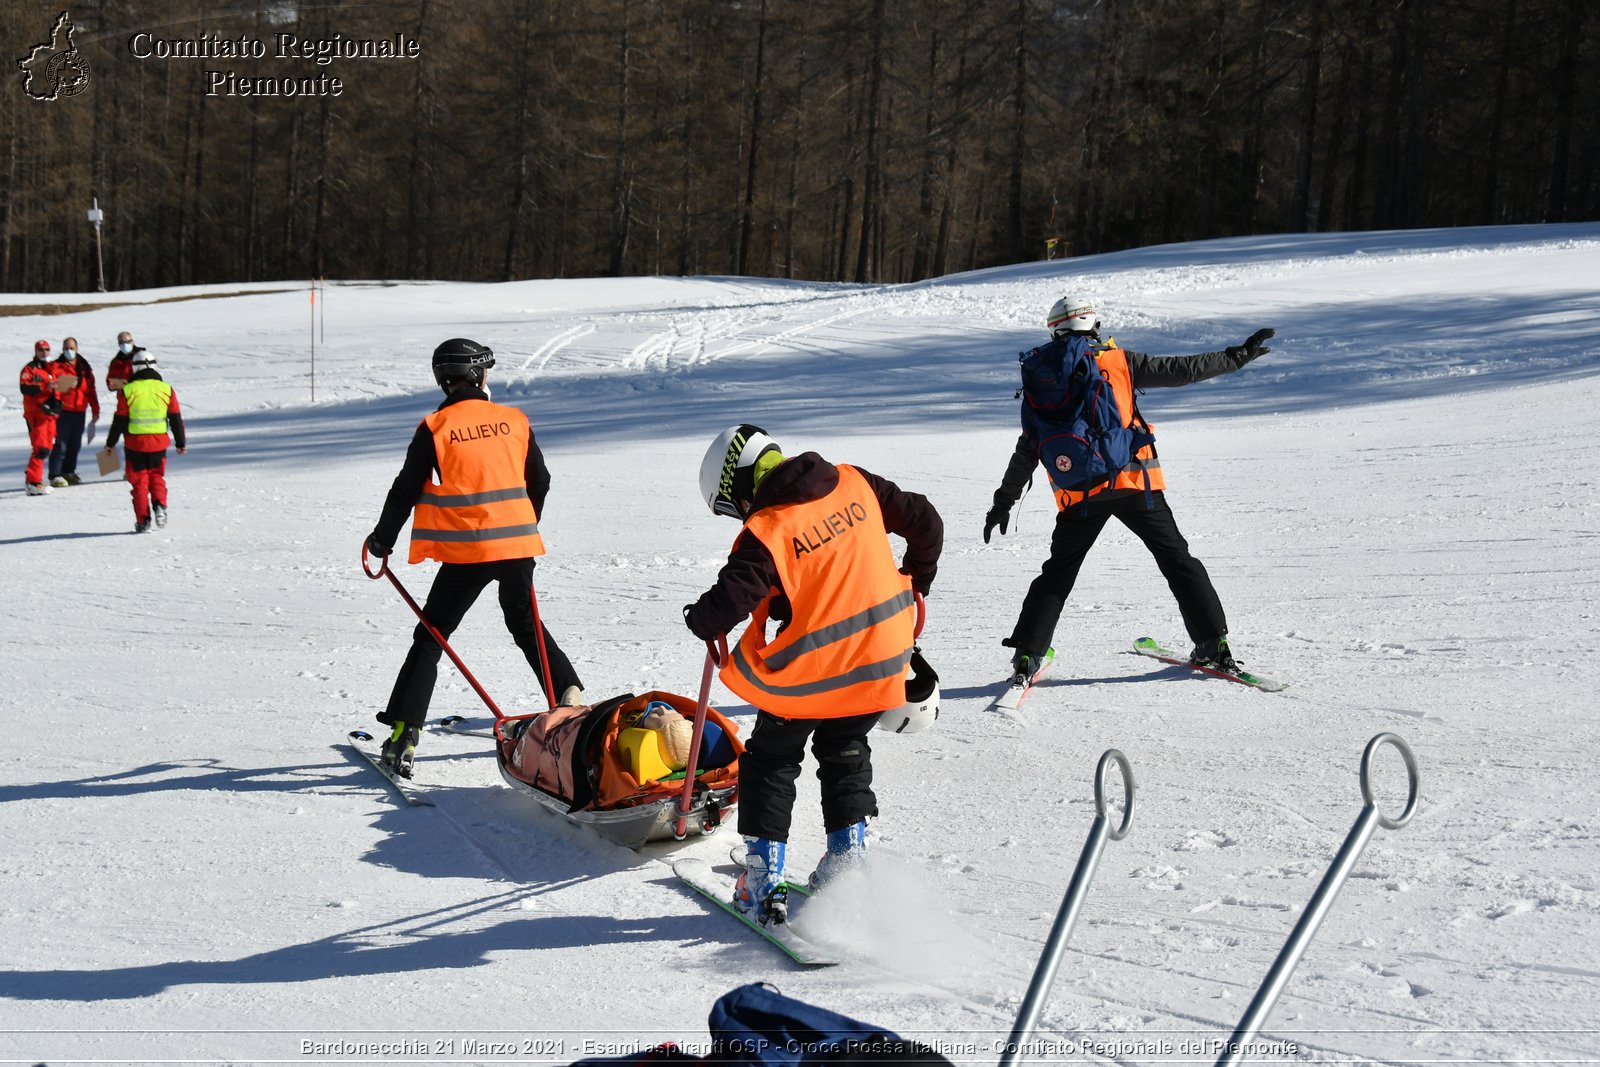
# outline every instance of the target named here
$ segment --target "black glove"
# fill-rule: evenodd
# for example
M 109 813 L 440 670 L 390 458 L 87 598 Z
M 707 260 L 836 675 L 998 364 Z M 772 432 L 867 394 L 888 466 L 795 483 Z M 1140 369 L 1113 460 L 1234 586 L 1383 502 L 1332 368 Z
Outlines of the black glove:
M 41 408 L 47 415 L 59 415 L 63 409 L 62 401 L 57 396 L 50 396 L 41 403 Z
M 1226 352 L 1235 362 L 1237 367 L 1241 367 L 1271 350 L 1262 343 L 1275 335 L 1275 330 L 1268 328 L 1256 330 L 1242 345 L 1228 348 Z
M 986 514 L 983 535 L 985 544 L 990 543 L 992 531 L 997 527 L 1002 535 L 1006 534 L 1008 527 L 1010 510 L 1014 503 L 1000 490 L 996 490 L 993 500 L 993 504 Z
M 685 604 L 682 609 L 685 624 L 696 637 L 703 641 L 712 641 L 719 635 L 715 632 L 709 633 L 703 632 L 703 626 L 699 626 L 694 616 L 694 610 L 697 604 Z
M 393 547 L 382 543 L 375 531 L 366 538 L 365 545 L 371 555 L 384 558 L 390 555 Z
M 931 568 L 922 574 L 915 574 L 902 566 L 899 572 L 911 578 L 911 587 L 914 592 L 925 597 L 929 594 L 932 583 L 936 575 L 936 568 Z

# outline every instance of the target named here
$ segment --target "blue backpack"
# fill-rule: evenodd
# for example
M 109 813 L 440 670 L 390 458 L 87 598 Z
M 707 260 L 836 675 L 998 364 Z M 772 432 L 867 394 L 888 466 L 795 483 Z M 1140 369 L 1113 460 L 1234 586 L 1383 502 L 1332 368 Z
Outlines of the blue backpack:
M 1022 383 L 1021 426 L 1036 445 L 1039 458 L 1055 487 L 1087 495 L 1094 486 L 1109 482 L 1133 461 L 1139 450 L 1154 443 L 1154 436 L 1135 410 L 1132 427 L 1124 426 L 1115 392 L 1095 359 L 1097 348 L 1088 336 L 1067 334 L 1019 355 Z M 1146 473 L 1146 494 L 1149 499 L 1149 479 Z
M 844 1015 L 785 996 L 769 985 L 753 982 L 730 991 L 717 1000 L 709 1013 L 708 1028 L 713 1043 L 706 1057 L 691 1055 L 669 1043 L 619 1056 L 580 1060 L 571 1067 L 886 1067 L 953 1067 L 950 1060 L 926 1045 Z

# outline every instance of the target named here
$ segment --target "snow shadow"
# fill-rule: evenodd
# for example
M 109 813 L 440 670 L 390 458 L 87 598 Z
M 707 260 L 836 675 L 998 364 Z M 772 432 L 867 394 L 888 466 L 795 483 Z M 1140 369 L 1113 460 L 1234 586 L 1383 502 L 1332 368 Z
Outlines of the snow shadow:
M 0 785 L 0 804 L 48 799 L 89 799 L 181 791 L 212 792 L 217 790 L 232 792 L 326 793 L 365 783 L 352 765 L 345 774 L 346 763 L 298 764 L 275 767 L 247 768 L 228 767 L 214 757 L 159 762 L 111 774 L 82 778 L 14 785 Z
M 881 331 L 870 337 L 745 338 L 751 352 L 663 370 L 569 374 L 515 380 L 496 386 L 494 398 L 527 411 L 544 448 L 601 447 L 650 473 L 649 444 L 667 438 L 699 438 L 733 422 L 751 421 L 821 433 L 1012 428 L 1017 425 L 1017 352 L 1042 340 L 1039 330 L 948 335 Z M 1238 344 L 1259 324 L 1276 328 L 1272 352 L 1240 372 L 1185 388 L 1148 390 L 1141 404 L 1152 421 L 1208 415 L 1264 416 L 1316 411 L 1382 401 L 1417 399 L 1600 374 L 1600 349 L 1593 345 L 1600 314 L 1588 293 L 1574 292 L 1426 301 L 1414 304 L 1311 305 L 1222 332 L 1216 323 L 1181 332 L 1171 326 L 1118 338 L 1130 348 L 1156 355 L 1184 355 Z M 313 461 L 389 458 L 397 471 L 416 423 L 436 406 L 438 393 L 419 386 L 418 393 L 402 396 L 192 418 L 195 448 L 181 460 L 184 467 L 300 465 Z
M 292 984 L 327 979 L 466 969 L 491 964 L 491 955 L 542 950 L 581 949 L 598 944 L 661 942 L 672 944 L 696 940 L 705 934 L 705 921 L 696 915 L 633 918 L 613 915 L 550 915 L 509 918 L 483 925 L 484 917 L 513 908 L 533 894 L 520 887 L 430 912 L 355 929 L 303 944 L 290 945 L 228 960 L 181 960 L 116 968 L 42 970 L 0 970 L 0 997 L 14 1000 L 86 1002 L 146 998 L 179 986 Z M 448 928 L 476 918 L 477 923 L 466 929 Z

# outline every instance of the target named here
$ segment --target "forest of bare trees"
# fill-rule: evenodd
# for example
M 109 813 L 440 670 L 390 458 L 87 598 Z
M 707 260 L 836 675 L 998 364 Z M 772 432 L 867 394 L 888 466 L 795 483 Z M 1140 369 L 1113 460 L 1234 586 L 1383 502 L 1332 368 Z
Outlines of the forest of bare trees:
M 71 9 L 76 45 L 92 76 L 85 92 L 49 102 L 29 99 L 13 76 L 0 94 L 0 290 L 94 290 L 96 245 L 84 215 L 94 197 L 105 211 L 104 262 L 108 289 L 310 277 L 475 279 L 644 274 L 739 274 L 850 281 L 904 281 L 1012 261 L 1097 252 L 1145 244 L 1241 234 L 1579 220 L 1600 218 L 1600 12 L 1586 0 L 533 0 L 225 3 L 166 0 L 85 0 Z M 419 59 L 139 59 L 128 42 L 136 32 L 192 43 L 198 36 L 415 39 Z M 205 71 L 228 68 L 243 77 L 340 77 L 340 96 L 206 96 Z M 6 66 L 48 34 L 56 7 L 0 0 Z

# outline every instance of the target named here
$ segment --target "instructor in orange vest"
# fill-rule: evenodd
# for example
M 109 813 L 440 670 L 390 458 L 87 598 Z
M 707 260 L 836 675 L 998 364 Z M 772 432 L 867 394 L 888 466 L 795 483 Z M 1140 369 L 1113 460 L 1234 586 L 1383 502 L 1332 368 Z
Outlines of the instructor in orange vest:
M 907 703 L 907 670 L 913 651 L 914 593 L 926 594 L 934 578 L 943 540 L 943 522 L 929 500 L 859 468 L 831 463 L 810 451 L 786 460 L 778 444 L 757 426 L 731 427 L 714 441 L 701 464 L 700 493 L 713 513 L 741 520 L 744 524 L 714 585 L 684 611 L 687 626 L 699 638 L 712 641 L 750 615 L 751 621 L 720 673 L 726 687 L 759 709 L 740 764 L 739 830 L 747 842 L 746 866 L 736 885 L 734 904 L 762 924 L 786 921 L 784 866 L 797 778 L 808 738 L 818 766 L 827 852 L 812 879 L 818 886 L 864 857 L 866 819 L 877 815 L 868 735 L 883 712 Z M 897 566 L 888 534 L 905 537 L 906 553 Z M 776 635 L 768 637 L 768 622 L 777 623 Z
M 365 543 L 371 554 L 389 556 L 408 515 L 413 518 L 409 563 L 432 559 L 442 562 L 423 611 L 445 639 L 453 633 L 487 584 L 498 581 L 499 601 L 507 627 L 542 685 L 538 636 L 531 600 L 534 559 L 545 551 L 538 524 L 552 480 L 525 414 L 521 410 L 491 402 L 484 375 L 495 363 L 491 349 L 462 337 L 440 343 L 432 355 L 433 373 L 447 399 L 417 427 L 401 470 L 391 486 L 380 519 Z M 430 705 L 442 648 L 419 622 L 385 710 L 376 719 L 393 728 L 382 749 L 384 761 L 403 777 L 411 777 L 416 745 Z M 583 687 L 573 666 L 546 629 L 542 632 L 555 691 L 545 694 L 552 705 L 581 705 Z
M 1224 609 L 1203 564 L 1192 555 L 1165 499 L 1165 483 L 1155 446 L 1147 444 L 1109 484 L 1103 481 L 1084 492 L 1054 489 L 1058 510 L 1049 556 L 1028 589 L 1012 633 L 1002 644 L 1013 649 L 1011 685 L 1026 685 L 1046 663 L 1055 627 L 1087 554 L 1108 522 L 1115 517 L 1146 545 L 1168 583 L 1194 647 L 1190 662 L 1232 673 L 1239 669 L 1229 647 Z M 1157 357 L 1120 348 L 1113 339 L 1099 340 L 1100 318 L 1091 300 L 1068 294 L 1055 302 L 1046 317 L 1053 341 L 1076 334 L 1090 339 L 1102 377 L 1112 386 L 1124 427 L 1150 428 L 1137 407 L 1135 392 L 1150 388 L 1180 387 L 1237 371 L 1267 352 L 1273 329 L 1259 329 L 1240 345 L 1191 356 Z M 1012 506 L 1020 499 L 1041 459 L 1039 445 L 1026 430 L 1018 439 L 984 522 L 983 539 L 988 544 L 994 531 L 1006 534 Z

